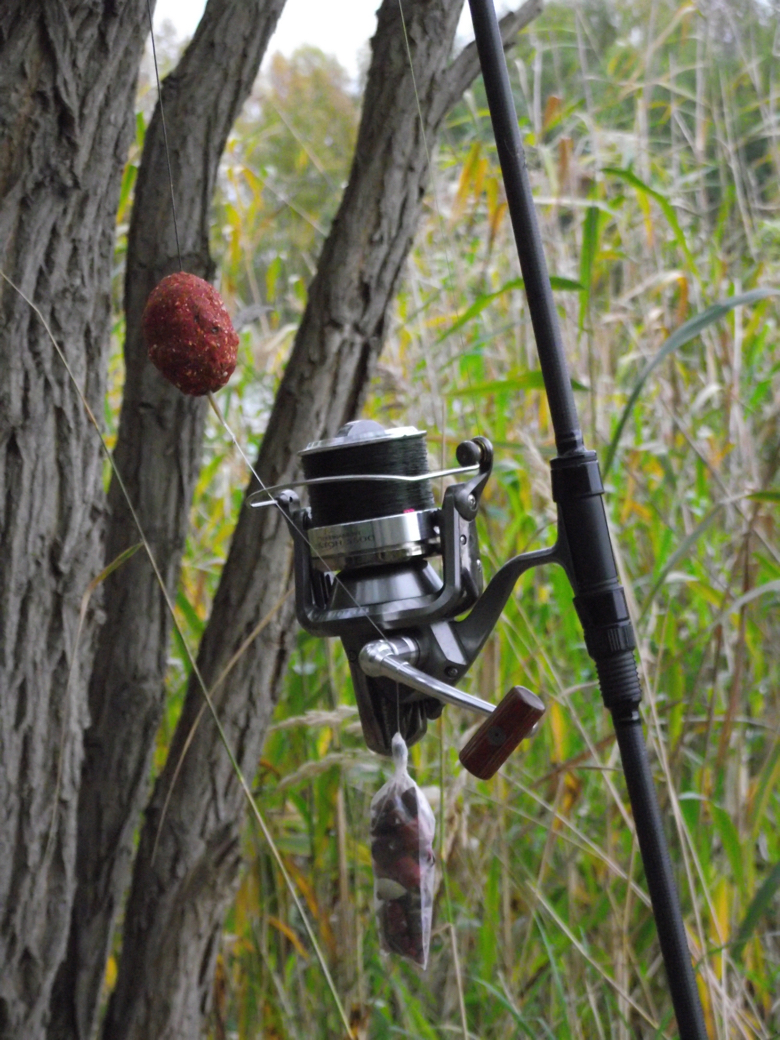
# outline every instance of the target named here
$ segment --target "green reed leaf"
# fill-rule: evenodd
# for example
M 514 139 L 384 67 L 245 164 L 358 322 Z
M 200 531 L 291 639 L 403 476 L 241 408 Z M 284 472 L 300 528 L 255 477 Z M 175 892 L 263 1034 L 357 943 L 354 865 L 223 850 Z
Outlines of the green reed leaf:
M 733 949 L 734 956 L 739 957 L 742 953 L 746 944 L 769 909 L 771 903 L 780 887 L 780 861 L 774 867 L 757 891 L 753 898 L 737 931 Z
M 505 379 L 493 380 L 467 387 L 456 389 L 448 392 L 445 396 L 451 398 L 483 397 L 492 394 L 509 391 L 528 390 L 539 390 L 544 389 L 544 380 L 541 370 L 532 370 Z M 578 391 L 587 391 L 587 386 L 573 379 L 571 381 L 572 389 Z
M 708 308 L 679 327 L 664 343 L 654 357 L 648 361 L 633 388 L 605 454 L 602 469 L 605 477 L 612 466 L 619 442 L 630 415 L 649 377 L 662 362 L 675 351 L 700 335 L 702 331 L 719 320 L 736 307 L 751 304 L 773 295 L 777 295 L 780 290 L 772 288 L 761 288 L 733 296 Z
M 468 309 L 448 328 L 440 335 L 434 343 L 436 345 L 451 336 L 484 310 L 496 299 L 511 291 L 524 288 L 524 281 L 521 277 L 507 282 L 494 292 L 488 294 L 480 295 Z M 574 280 L 553 275 L 550 279 L 550 283 L 553 290 L 564 291 L 579 291 L 583 288 L 580 283 Z

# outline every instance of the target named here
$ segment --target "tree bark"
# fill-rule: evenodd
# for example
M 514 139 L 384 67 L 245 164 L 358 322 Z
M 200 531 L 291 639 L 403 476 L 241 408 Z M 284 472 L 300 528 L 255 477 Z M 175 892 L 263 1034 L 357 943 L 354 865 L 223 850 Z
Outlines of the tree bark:
M 163 276 L 180 267 L 172 209 L 167 154 L 170 159 L 183 268 L 209 280 L 215 269 L 209 251 L 209 216 L 219 163 L 228 134 L 252 85 L 285 0 L 210 0 L 193 39 L 161 90 L 168 142 L 167 153 L 159 104 L 147 131 L 129 233 L 125 283 L 126 375 L 115 460 L 171 596 L 175 591 L 187 529 L 190 505 L 200 462 L 206 402 L 181 395 L 149 363 L 141 333 L 141 316 L 150 291 Z M 51 1002 L 50 1040 L 87 1040 L 92 1035 L 113 925 L 130 876 L 134 834 L 148 790 L 152 751 L 164 704 L 164 680 L 171 620 L 146 553 L 139 552 L 105 582 L 106 620 L 100 633 L 89 689 L 90 725 L 85 735 L 85 754 L 78 808 L 77 882 L 67 956 L 59 971 Z M 139 540 L 139 533 L 116 478 L 110 486 L 106 563 Z
M 463 0 L 421 0 L 405 6 L 408 54 L 397 0 L 384 0 L 380 10 L 353 169 L 342 203 L 322 253 L 305 312 L 266 432 L 258 463 L 260 477 L 269 484 L 291 478 L 297 470 L 294 452 L 313 439 L 329 435 L 358 411 L 383 342 L 388 311 L 413 237 L 429 172 L 427 155 L 456 91 L 464 89 L 467 69 L 479 71 L 473 52 L 447 65 Z M 219 931 L 238 873 L 242 794 L 210 717 L 202 714 L 203 696 L 193 677 L 166 763 L 146 812 L 125 918 L 122 959 L 103 1029 L 103 1040 L 147 1040 L 197 1035 L 208 1006 Z M 285 526 L 275 509 L 242 510 L 197 662 L 210 689 L 241 647 L 245 649 L 212 696 L 241 769 L 253 775 L 292 641 L 292 607 L 282 600 L 290 579 L 290 545 Z M 249 639 L 262 618 L 270 620 L 259 637 Z M 522 26 L 513 17 L 511 32 Z M 529 5 L 528 21 L 537 7 Z
M 103 491 L 99 440 L 37 314 L 5 281 L 0 281 L 0 1038 L 41 1037 L 54 975 L 63 955 L 75 883 L 76 809 L 86 712 L 86 685 L 93 655 L 95 619 L 91 614 L 76 645 L 81 596 L 102 566 Z M 7 0 L 0 6 L 0 267 L 38 307 L 57 339 L 95 414 L 101 414 L 110 330 L 110 280 L 120 177 L 132 132 L 136 83 L 144 36 L 145 0 L 98 4 L 45 0 L 36 4 Z

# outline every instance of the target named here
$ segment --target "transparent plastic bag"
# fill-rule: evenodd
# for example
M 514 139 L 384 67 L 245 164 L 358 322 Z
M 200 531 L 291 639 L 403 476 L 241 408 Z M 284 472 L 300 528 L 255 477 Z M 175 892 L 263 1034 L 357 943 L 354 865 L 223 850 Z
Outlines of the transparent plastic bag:
M 405 957 L 426 968 L 430 942 L 433 906 L 435 858 L 433 848 L 435 817 L 425 796 L 407 772 L 408 749 L 401 735 L 396 733 L 392 741 L 392 751 L 395 768 L 394 776 L 376 793 L 371 803 L 371 850 L 374 875 L 374 902 L 382 949 Z

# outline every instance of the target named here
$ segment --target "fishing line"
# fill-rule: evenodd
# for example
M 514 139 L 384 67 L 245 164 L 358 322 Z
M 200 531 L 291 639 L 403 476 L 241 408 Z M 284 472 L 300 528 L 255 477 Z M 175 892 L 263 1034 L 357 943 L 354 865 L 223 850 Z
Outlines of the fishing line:
M 162 93 L 160 82 L 152 17 L 151 0 L 147 0 L 147 6 L 153 57 L 153 61 L 158 93 L 158 103 L 160 111 L 165 153 L 168 172 L 173 220 L 176 245 L 180 270 L 183 270 L 183 264 L 178 229 L 173 179 L 166 124 L 165 120 Z
M 431 192 L 436 219 L 440 226 L 445 262 L 448 274 L 448 287 L 446 291 L 452 311 L 457 315 L 456 321 L 461 317 L 454 290 L 454 268 L 448 247 L 448 238 L 445 223 L 439 202 L 436 183 L 417 84 L 403 7 L 403 0 L 398 0 L 399 10 L 404 40 L 419 118 L 420 128 L 428 166 L 430 173 Z M 446 399 L 442 393 L 442 452 L 443 454 L 447 422 L 447 406 Z M 481 424 L 476 401 L 470 394 L 470 401 L 474 416 L 475 428 L 479 429 Z M 458 335 L 462 356 L 467 353 L 465 339 L 460 329 Z M 428 356 L 428 352 L 423 345 L 423 351 L 433 371 L 433 359 Z M 466 380 L 471 390 L 472 384 L 470 374 L 466 371 Z
M 210 713 L 215 720 L 221 740 L 227 751 L 231 764 L 244 792 L 252 807 L 252 811 L 280 869 L 297 907 L 306 925 L 306 929 L 319 960 L 344 1024 L 349 1027 L 325 963 L 322 957 L 307 918 L 304 913 L 291 879 L 288 874 L 263 818 L 259 812 L 243 775 L 233 754 L 218 718 L 215 707 L 177 622 L 168 596 L 166 591 L 165 597 L 194 672 L 206 700 Z M 213 394 L 209 392 L 208 397 L 213 411 L 260 488 L 268 494 L 268 490 L 226 420 Z M 160 102 L 164 144 L 168 168 L 174 226 L 180 263 L 181 257 L 175 207 L 175 196 L 167 135 L 162 108 L 162 94 L 159 83 L 159 76 L 153 30 L 151 30 L 155 71 L 158 84 L 158 98 Z M 287 515 L 277 500 L 269 496 L 277 509 L 303 539 L 310 552 L 324 563 L 319 553 L 314 550 L 305 534 Z M 356 607 L 360 606 L 338 576 L 334 575 L 336 581 Z M 192 739 L 202 713 L 202 709 L 187 739 L 187 743 L 182 754 L 182 759 Z M 396 704 L 400 731 L 400 687 L 396 683 Z M 382 639 L 383 633 L 374 620 L 368 616 L 369 623 Z M 154 562 L 153 565 L 159 583 L 163 581 Z M 181 759 L 175 771 L 173 783 L 177 779 L 181 763 Z M 129 498 L 117 473 L 120 484 L 129 504 Z M 140 528 L 137 517 L 131 505 L 131 511 L 138 527 Z M 171 783 L 166 804 L 174 787 Z M 149 551 L 147 542 L 144 547 Z M 225 677 L 221 675 L 220 682 Z
M 204 702 L 199 710 L 197 715 L 191 726 L 184 743 L 172 777 L 160 815 L 160 819 L 157 829 L 150 862 L 154 862 L 164 820 L 166 819 L 168 806 L 176 785 L 187 752 L 193 740 L 207 706 Z M 213 697 L 232 669 L 254 640 L 267 626 L 283 604 L 293 591 L 289 590 L 281 596 L 244 641 L 228 662 L 213 685 L 210 692 Z
M 226 750 L 231 766 L 254 816 L 266 840 L 294 901 L 320 965 L 348 1037 L 352 1037 L 351 1028 L 326 962 L 306 913 L 255 799 L 233 752 L 205 682 L 177 618 L 174 607 L 153 553 L 129 494 L 94 414 L 65 356 L 41 311 L 23 291 L 0 269 L 0 276 L 9 284 L 37 315 L 50 339 L 73 385 L 90 421 L 97 431 L 103 451 L 115 476 L 141 540 L 165 602 L 216 727 L 221 742 Z

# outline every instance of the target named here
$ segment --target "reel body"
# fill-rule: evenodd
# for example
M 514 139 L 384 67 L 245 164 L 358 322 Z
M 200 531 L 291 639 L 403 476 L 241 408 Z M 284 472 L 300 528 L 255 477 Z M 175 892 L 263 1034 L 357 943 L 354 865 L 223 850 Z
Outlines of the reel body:
M 312 505 L 303 509 L 293 489 L 273 495 L 285 516 L 294 541 L 296 612 L 301 627 L 316 635 L 341 638 L 349 660 L 364 737 L 369 748 L 389 757 L 393 734 L 399 731 L 408 745 L 425 734 L 428 721 L 439 717 L 444 703 L 454 703 L 488 717 L 460 757 L 465 766 L 478 775 L 492 775 L 535 724 L 545 708 L 536 696 L 516 686 L 498 708 L 455 688 L 483 646 L 520 572 L 483 592 L 483 573 L 475 522 L 481 494 L 492 470 L 493 448 L 484 437 L 466 441 L 457 448 L 458 474 L 472 473 L 471 479 L 447 487 L 440 507 L 435 506 L 428 467 L 424 432 L 408 427 L 390 431 L 367 419 L 344 425 L 335 438 L 310 445 L 300 453 Z M 439 570 L 431 562 L 440 557 Z M 454 620 L 470 610 L 468 618 Z

